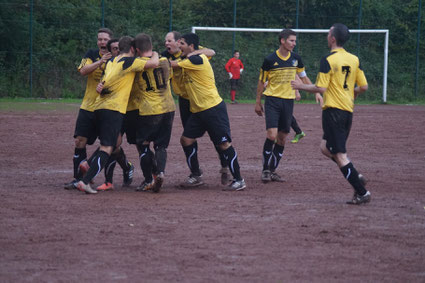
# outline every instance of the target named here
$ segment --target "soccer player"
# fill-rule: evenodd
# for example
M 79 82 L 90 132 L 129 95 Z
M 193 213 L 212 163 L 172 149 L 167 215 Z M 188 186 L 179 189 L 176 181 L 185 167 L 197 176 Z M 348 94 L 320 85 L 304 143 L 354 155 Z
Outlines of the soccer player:
M 178 97 L 179 111 L 183 128 L 184 128 L 188 119 L 191 114 L 190 109 L 190 104 L 188 95 L 184 85 L 183 76 L 183 72 L 181 68 L 175 68 L 173 72 L 173 78 L 171 79 L 171 83 L 173 91 Z M 180 44 L 181 34 L 176 31 L 168 32 L 165 38 L 165 45 L 166 49 L 161 55 L 171 60 L 176 60 L 181 61 L 181 57 L 182 53 L 180 49 Z M 221 168 L 219 172 L 221 177 L 221 183 L 224 185 L 228 183 L 230 174 L 229 170 L 227 166 L 227 162 L 224 158 L 220 153 L 220 150 L 216 145 L 215 148 L 220 158 Z M 209 59 L 215 55 L 215 51 L 210 49 L 199 46 L 199 50 L 195 50 L 187 56 L 205 54 Z
M 102 28 L 98 30 L 97 37 L 97 43 L 98 49 L 94 50 L 89 50 L 85 55 L 78 68 L 79 71 L 82 76 L 87 76 L 87 80 L 86 89 L 77 119 L 74 134 L 75 147 L 73 161 L 73 170 L 74 180 L 69 183 L 65 184 L 65 189 L 75 189 L 78 182 L 82 177 L 83 173 L 87 168 L 83 165 L 87 157 L 86 145 L 92 145 L 96 139 L 96 127 L 94 111 L 94 104 L 98 95 L 96 91 L 96 87 L 99 82 L 106 63 L 113 55 L 107 50 L 107 44 L 112 35 L 112 31 L 107 28 Z
M 158 54 L 154 52 L 151 59 L 145 61 L 135 57 L 135 52 L 140 53 L 140 50 L 134 48 L 132 37 L 124 36 L 119 40 L 120 55 L 111 59 L 108 63 L 101 83 L 99 83 L 96 89 L 100 94 L 96 100 L 95 105 L 95 115 L 98 128 L 98 134 L 101 146 L 93 160 L 90 164 L 90 168 L 87 173 L 77 185 L 78 189 L 87 193 L 94 194 L 98 192 L 92 189 L 89 183 L 104 167 L 117 144 L 117 141 L 121 131 L 123 118 L 126 111 L 131 90 L 135 76 L 135 73 L 143 70 L 147 68 L 154 68 L 158 66 L 159 61 Z
M 233 104 L 237 103 L 235 99 L 236 91 L 238 89 L 240 77 L 244 69 L 244 66 L 242 62 L 239 58 L 241 53 L 237 50 L 235 50 L 233 56 L 233 58 L 229 59 L 225 66 L 225 68 L 229 75 L 231 88 L 230 94 L 231 96 L 231 103 Z
M 169 62 L 167 58 L 161 57 L 159 61 L 159 66 L 154 69 L 147 69 L 142 72 L 137 73 L 133 86 L 132 93 L 136 92 L 135 96 L 139 98 L 139 115 L 137 121 L 136 140 L 137 138 L 137 147 L 140 157 L 140 165 L 145 179 L 137 189 L 139 191 L 149 191 L 158 192 L 162 186 L 165 177 L 164 173 L 166 165 L 167 155 L 167 150 L 171 137 L 172 127 L 175 111 L 175 104 L 171 93 L 170 84 L 170 77 L 172 70 Z M 150 36 L 143 34 L 138 34 L 135 39 L 135 46 L 140 52 L 141 60 L 147 62 L 152 55 L 152 44 Z M 149 147 L 153 143 L 154 154 Z M 152 176 L 155 175 L 155 180 Z
M 234 179 L 232 183 L 223 190 L 236 191 L 246 189 L 246 184 L 240 173 L 240 169 L 237 157 L 237 153 L 231 144 L 230 126 L 227 112 L 226 105 L 220 96 L 215 85 L 214 73 L 208 59 L 204 54 L 190 56 L 181 61 L 171 61 L 172 68 L 182 68 L 184 73 L 184 78 L 185 88 L 189 96 L 191 114 L 187 120 L 181 140 L 182 146 L 187 159 L 187 163 L 191 173 L 186 182 L 181 185 L 184 187 L 195 187 L 203 184 L 202 175 L 199 165 L 197 154 L 198 148 L 196 139 L 203 136 L 204 132 L 208 132 L 211 140 L 217 147 L 226 161 Z M 197 35 L 193 33 L 189 33 L 182 36 L 180 43 L 180 48 L 182 52 L 182 57 L 186 57 L 199 48 L 199 39 Z
M 306 74 L 303 62 L 300 56 L 292 51 L 296 44 L 296 33 L 289 29 L 283 29 L 279 35 L 279 49 L 265 58 L 260 71 L 260 75 L 257 87 L 257 91 L 255 111 L 261 117 L 265 112 L 267 135 L 263 148 L 263 169 L 261 177 L 262 182 L 266 183 L 271 181 L 282 182 L 282 179 L 275 171 L 283 154 L 286 138 L 290 130 L 293 114 L 293 109 L 295 96 L 295 92 L 291 87 L 291 82 L 298 75 L 303 82 L 308 83 L 311 81 Z M 264 110 L 261 102 L 261 97 L 264 92 L 265 98 Z M 264 90 L 264 82 L 269 81 L 266 90 Z
M 311 84 L 304 84 L 297 81 L 290 82 L 293 88 L 310 92 L 318 92 L 323 95 L 322 117 L 323 137 L 320 146 L 321 152 L 326 156 L 336 162 L 345 179 L 351 184 L 354 189 L 354 197 L 347 203 L 352 204 L 360 204 L 369 202 L 371 198 L 371 193 L 365 189 L 366 182 L 365 178 L 357 171 L 347 155 L 346 144 L 351 128 L 354 108 L 354 99 L 361 93 L 367 90 L 368 86 L 366 78 L 360 64 L 358 57 L 346 51 L 343 47 L 350 35 L 349 30 L 345 25 L 337 23 L 330 28 L 327 39 L 331 53 L 321 59 L 319 72 L 315 85 Z

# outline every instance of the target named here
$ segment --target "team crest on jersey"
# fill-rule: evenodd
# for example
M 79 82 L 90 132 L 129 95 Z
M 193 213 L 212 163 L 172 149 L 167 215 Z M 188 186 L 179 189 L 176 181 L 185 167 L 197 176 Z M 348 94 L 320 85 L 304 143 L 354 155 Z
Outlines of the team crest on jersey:
M 274 66 L 278 66 L 279 65 L 276 61 L 273 65 Z
M 292 62 L 292 66 L 297 67 L 298 65 L 298 60 L 294 59 Z

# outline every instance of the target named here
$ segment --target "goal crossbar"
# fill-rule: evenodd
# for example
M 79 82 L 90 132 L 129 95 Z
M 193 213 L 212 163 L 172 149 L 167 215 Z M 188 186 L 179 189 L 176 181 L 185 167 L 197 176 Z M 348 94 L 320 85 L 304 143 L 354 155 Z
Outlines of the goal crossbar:
M 383 90 L 382 99 L 385 104 L 387 101 L 387 83 L 388 61 L 388 55 L 389 33 L 389 29 L 350 29 L 350 33 L 381 33 L 385 34 L 384 55 L 383 85 Z M 281 29 L 254 28 L 217 27 L 209 27 L 193 26 L 191 31 L 195 34 L 197 30 L 210 31 L 226 31 L 249 32 L 279 32 L 283 30 Z M 330 29 L 293 29 L 293 31 L 300 33 L 328 33 Z

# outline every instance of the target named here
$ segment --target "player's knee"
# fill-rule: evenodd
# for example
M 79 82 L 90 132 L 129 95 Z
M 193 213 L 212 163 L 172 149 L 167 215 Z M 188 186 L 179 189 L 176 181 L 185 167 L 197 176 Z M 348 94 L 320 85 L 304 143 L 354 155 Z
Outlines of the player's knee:
M 84 148 L 86 146 L 87 142 L 87 138 L 79 136 L 78 136 L 74 139 L 75 147 L 78 148 Z
M 231 146 L 231 143 L 229 142 L 222 142 L 224 143 L 220 143 L 218 146 L 218 148 L 222 151 L 226 150 L 227 149 Z

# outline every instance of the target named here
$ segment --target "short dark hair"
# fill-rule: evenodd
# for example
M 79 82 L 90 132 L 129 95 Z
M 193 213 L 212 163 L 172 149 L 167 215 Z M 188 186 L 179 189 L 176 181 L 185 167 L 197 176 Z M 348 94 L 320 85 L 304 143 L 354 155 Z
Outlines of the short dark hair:
M 126 53 L 130 52 L 130 50 L 133 45 L 133 38 L 129 36 L 124 36 L 119 39 L 119 47 L 120 53 Z
M 339 23 L 335 23 L 337 24 L 332 25 L 333 30 L 332 28 L 331 34 L 334 38 L 335 37 L 337 45 L 341 47 L 347 42 L 350 37 L 350 33 L 348 28 L 346 25 Z
M 112 52 L 111 45 L 112 43 L 119 42 L 119 39 L 115 38 L 114 38 L 112 39 L 111 39 L 108 41 L 106 47 L 107 45 L 107 50 L 110 52 Z
M 233 54 L 237 53 L 236 52 L 240 53 L 239 50 L 234 50 Z
M 189 45 L 193 44 L 194 45 L 194 49 L 197 50 L 199 49 L 199 38 L 197 34 L 193 33 L 187 33 L 183 35 L 182 34 L 182 38 L 184 38 L 186 43 Z
M 172 31 L 168 33 L 172 33 L 174 37 L 175 42 L 176 41 L 180 39 L 181 39 L 182 36 L 180 32 L 176 31 Z
M 138 33 L 140 34 L 137 34 L 134 40 L 134 44 L 135 48 L 138 48 L 142 53 L 148 51 L 152 50 L 152 42 L 151 38 L 148 34 L 142 33 Z
M 289 29 L 283 29 L 279 34 L 279 45 L 281 44 L 281 40 L 282 38 L 286 40 L 287 39 L 292 35 L 294 36 L 298 35 L 293 30 Z
M 109 34 L 110 38 L 111 37 L 113 36 L 113 32 L 108 28 L 101 28 L 98 30 L 98 34 L 101 33 L 105 33 Z

